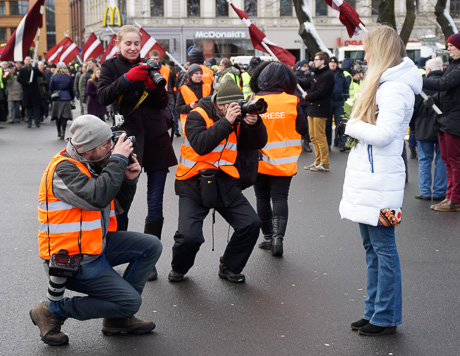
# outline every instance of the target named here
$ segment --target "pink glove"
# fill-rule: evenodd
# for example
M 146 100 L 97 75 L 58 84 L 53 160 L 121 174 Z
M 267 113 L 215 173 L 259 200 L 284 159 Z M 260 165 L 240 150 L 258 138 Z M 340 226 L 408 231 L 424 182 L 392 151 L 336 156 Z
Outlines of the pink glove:
M 138 65 L 140 66 L 136 66 L 131 69 L 126 73 L 125 74 L 126 78 L 131 82 L 136 81 L 145 81 L 148 77 L 148 70 L 147 72 L 148 66 L 146 65 Z

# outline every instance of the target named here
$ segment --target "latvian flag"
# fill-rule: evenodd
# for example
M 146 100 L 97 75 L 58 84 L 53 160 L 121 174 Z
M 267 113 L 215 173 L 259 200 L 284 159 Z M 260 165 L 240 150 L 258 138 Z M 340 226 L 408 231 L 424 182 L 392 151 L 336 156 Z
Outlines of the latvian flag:
M 111 39 L 104 53 L 100 59 L 99 62 L 100 63 L 117 55 L 119 49 L 117 45 L 116 46 L 117 35 L 115 34 L 113 34 Z
M 49 63 L 54 63 L 63 62 L 67 64 L 75 58 L 81 51 L 78 47 L 69 37 L 65 37 L 62 41 L 48 51 L 46 55 L 46 58 Z
M 90 58 L 96 58 L 104 52 L 104 48 L 102 44 L 93 31 L 85 43 L 82 50 L 83 62 L 85 62 Z
M 37 0 L 24 17 L 14 32 L 12 36 L 8 41 L 1 54 L 1 59 L 4 61 L 23 61 L 26 56 L 29 56 L 30 51 L 30 47 L 36 34 L 38 28 L 41 28 L 43 24 L 44 0 Z
M 354 10 L 352 6 L 342 0 L 325 0 L 328 5 L 333 9 L 334 14 L 342 23 L 342 24 L 346 26 L 348 34 L 350 38 L 354 35 L 358 35 L 360 31 L 360 23 L 364 27 L 364 23 L 360 20 L 358 13 Z
M 163 56 L 166 51 L 163 47 L 142 28 L 140 28 L 141 38 L 141 50 L 140 57 L 143 58 L 149 58 L 149 53 L 153 50 L 157 50 L 160 54 L 160 58 Z
M 263 32 L 257 27 L 252 23 L 247 14 L 247 13 L 237 8 L 231 3 L 229 3 L 244 23 L 248 28 L 252 43 L 254 48 L 262 51 L 267 53 L 267 51 L 262 44 L 262 42 L 266 44 L 275 55 L 278 59 L 280 61 L 291 66 L 295 66 L 295 62 L 296 60 L 295 56 L 283 48 L 278 46 L 274 43 L 268 40 Z

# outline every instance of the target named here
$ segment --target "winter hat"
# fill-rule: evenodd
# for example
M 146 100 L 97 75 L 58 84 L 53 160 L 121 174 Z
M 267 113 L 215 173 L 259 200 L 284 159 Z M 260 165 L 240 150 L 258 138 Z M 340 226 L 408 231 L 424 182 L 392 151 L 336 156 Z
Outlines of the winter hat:
M 208 60 L 211 65 L 212 66 L 217 64 L 216 60 L 213 56 L 213 58 L 211 58 Z
M 203 71 L 200 65 L 195 63 L 196 64 L 192 64 L 188 69 L 187 72 L 190 78 L 194 73 L 199 72 L 203 72 Z
M 66 64 L 63 62 L 59 62 L 56 67 L 58 69 L 62 68 L 66 68 Z
M 308 61 L 307 60 L 303 60 L 298 62 L 298 66 L 297 66 L 299 69 L 305 65 L 308 65 Z
M 425 67 L 426 63 L 430 58 L 428 57 L 420 57 L 418 60 L 418 66 L 423 67 Z
M 289 72 L 285 65 L 280 62 L 276 62 L 274 61 L 265 66 L 261 72 L 257 79 L 257 85 L 260 91 L 269 91 L 278 89 L 282 91 L 288 91 L 290 87 L 291 79 Z
M 193 64 L 194 63 L 203 64 L 204 60 L 203 52 L 200 49 L 196 48 L 192 48 L 188 53 L 188 61 Z
M 239 100 L 244 98 L 243 94 L 241 90 L 233 80 L 225 80 L 221 85 L 216 95 L 216 104 L 225 104 L 235 102 Z
M 449 38 L 448 38 L 446 43 L 450 43 L 456 47 L 458 49 L 460 49 L 460 33 L 459 33 L 451 35 Z
M 338 61 L 337 57 L 333 56 L 334 57 L 331 57 L 329 62 L 332 63 L 338 63 Z
M 78 146 L 78 152 L 83 153 L 87 152 L 102 144 L 112 137 L 112 131 L 108 125 L 96 116 L 87 114 L 89 115 L 81 115 L 74 120 L 70 128 L 70 132 L 72 135 L 71 142 L 74 146 Z

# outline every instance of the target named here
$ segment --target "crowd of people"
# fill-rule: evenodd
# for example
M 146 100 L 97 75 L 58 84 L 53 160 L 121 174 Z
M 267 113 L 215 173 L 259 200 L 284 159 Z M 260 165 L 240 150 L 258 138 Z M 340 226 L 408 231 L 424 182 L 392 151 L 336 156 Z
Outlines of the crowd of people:
M 99 65 L 93 58 L 75 71 L 60 62 L 48 77 L 46 65 L 31 66 L 29 57 L 19 72 L 8 64 L 2 77 L 14 103 L 22 100 L 30 127 L 34 118 L 37 128 L 45 117 L 44 107 L 56 92 L 50 113 L 57 125 L 59 138 L 64 138 L 67 120 L 72 120 L 71 106 L 74 96 L 81 101 L 81 115 L 72 122 L 67 146 L 52 159 L 41 181 L 39 199 L 39 250 L 49 276 L 48 299 L 29 311 L 32 321 L 39 326 L 41 339 L 49 345 L 67 344 L 69 338 L 60 328 L 67 317 L 83 320 L 104 317 L 102 331 L 107 334 L 127 333 L 144 334 L 154 329 L 155 323 L 135 318 L 145 283 L 157 279 L 156 261 L 160 258 L 162 230 L 164 224 L 163 201 L 166 179 L 171 167 L 175 166 L 175 192 L 178 197 L 178 226 L 175 233 L 169 281 L 177 284 L 185 281 L 204 241 L 203 222 L 209 212 L 218 212 L 234 230 L 218 263 L 217 276 L 234 283 L 246 282 L 243 271 L 262 232 L 259 248 L 271 251 L 272 256 L 281 257 L 288 224 L 289 190 L 302 151 L 314 151 L 315 161 L 304 169 L 313 172 L 330 173 L 329 152 L 336 147 L 348 156 L 340 213 L 342 218 L 357 222 L 366 254 L 368 293 L 362 318 L 350 325 L 362 335 L 375 336 L 394 333 L 402 321 L 402 298 L 401 277 L 395 231 L 400 222 L 406 177 L 405 138 L 409 125 L 418 148 L 420 199 L 440 201 L 430 209 L 443 212 L 460 211 L 460 130 L 457 101 L 460 85 L 460 33 L 447 38 L 448 48 L 452 61 L 444 72 L 437 57 L 425 62 L 424 74 L 406 55 L 405 48 L 396 31 L 387 26 L 379 26 L 364 36 L 366 70 L 347 59 L 342 62 L 324 52 L 316 53 L 312 62 L 301 61 L 293 68 L 280 62 L 263 62 L 254 57 L 248 66 L 234 64 L 228 59 L 205 59 L 202 51 L 195 47 L 189 52 L 185 71 L 177 71 L 174 63 L 163 64 L 157 51 L 149 53 L 165 82 L 156 80 L 146 59 L 140 57 L 141 34 L 135 26 L 125 24 L 117 34 L 119 54 Z M 130 207 L 141 170 L 147 174 L 147 204 L 144 233 L 128 231 Z M 63 273 L 54 262 L 61 253 L 76 257 L 78 266 L 74 274 Z M 30 85 L 47 86 L 41 101 L 24 99 Z M 241 190 L 254 186 L 256 209 L 252 207 Z M 10 107 L 10 122 L 21 121 L 20 104 Z M 112 130 L 106 121 L 108 115 L 124 117 Z M 183 136 L 180 151 L 174 153 L 172 135 Z M 81 292 L 87 296 L 63 298 L 65 289 Z M 349 119 L 345 117 L 344 107 L 351 97 L 354 103 Z M 113 267 L 128 262 L 123 277 L 113 272 Z M 434 114 L 434 103 L 440 107 L 442 114 Z M 419 97 L 423 88 L 429 99 Z M 432 180 L 432 159 L 436 166 Z

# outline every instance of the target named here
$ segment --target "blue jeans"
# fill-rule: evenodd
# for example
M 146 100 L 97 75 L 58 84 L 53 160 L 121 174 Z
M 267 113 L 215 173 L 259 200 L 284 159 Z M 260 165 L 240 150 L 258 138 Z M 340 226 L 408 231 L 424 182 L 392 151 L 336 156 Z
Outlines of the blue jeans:
M 417 140 L 419 169 L 419 183 L 420 193 L 424 196 L 431 197 L 432 194 L 435 197 L 442 197 L 446 195 L 447 185 L 447 177 L 445 164 L 442 160 L 438 141 L 421 141 Z M 432 167 L 433 157 L 435 160 L 433 191 L 432 188 Z
M 109 232 L 106 237 L 106 246 L 102 254 L 95 260 L 82 266 L 79 272 L 75 278 L 68 278 L 65 288 L 88 295 L 62 299 L 58 302 L 49 302 L 49 308 L 52 314 L 61 318 L 73 318 L 79 320 L 85 320 L 99 318 L 120 318 L 129 317 L 135 314 L 141 306 L 141 294 L 148 277 L 163 251 L 161 243 L 155 236 L 134 232 Z M 121 277 L 112 267 L 126 263 L 130 263 Z
M 365 311 L 363 315 L 364 319 L 369 320 L 371 324 L 383 327 L 399 326 L 402 322 L 402 288 L 400 262 L 395 240 L 395 227 L 372 226 L 360 223 L 359 226 L 364 248 L 366 251 L 367 273 L 367 296 L 365 300 Z

